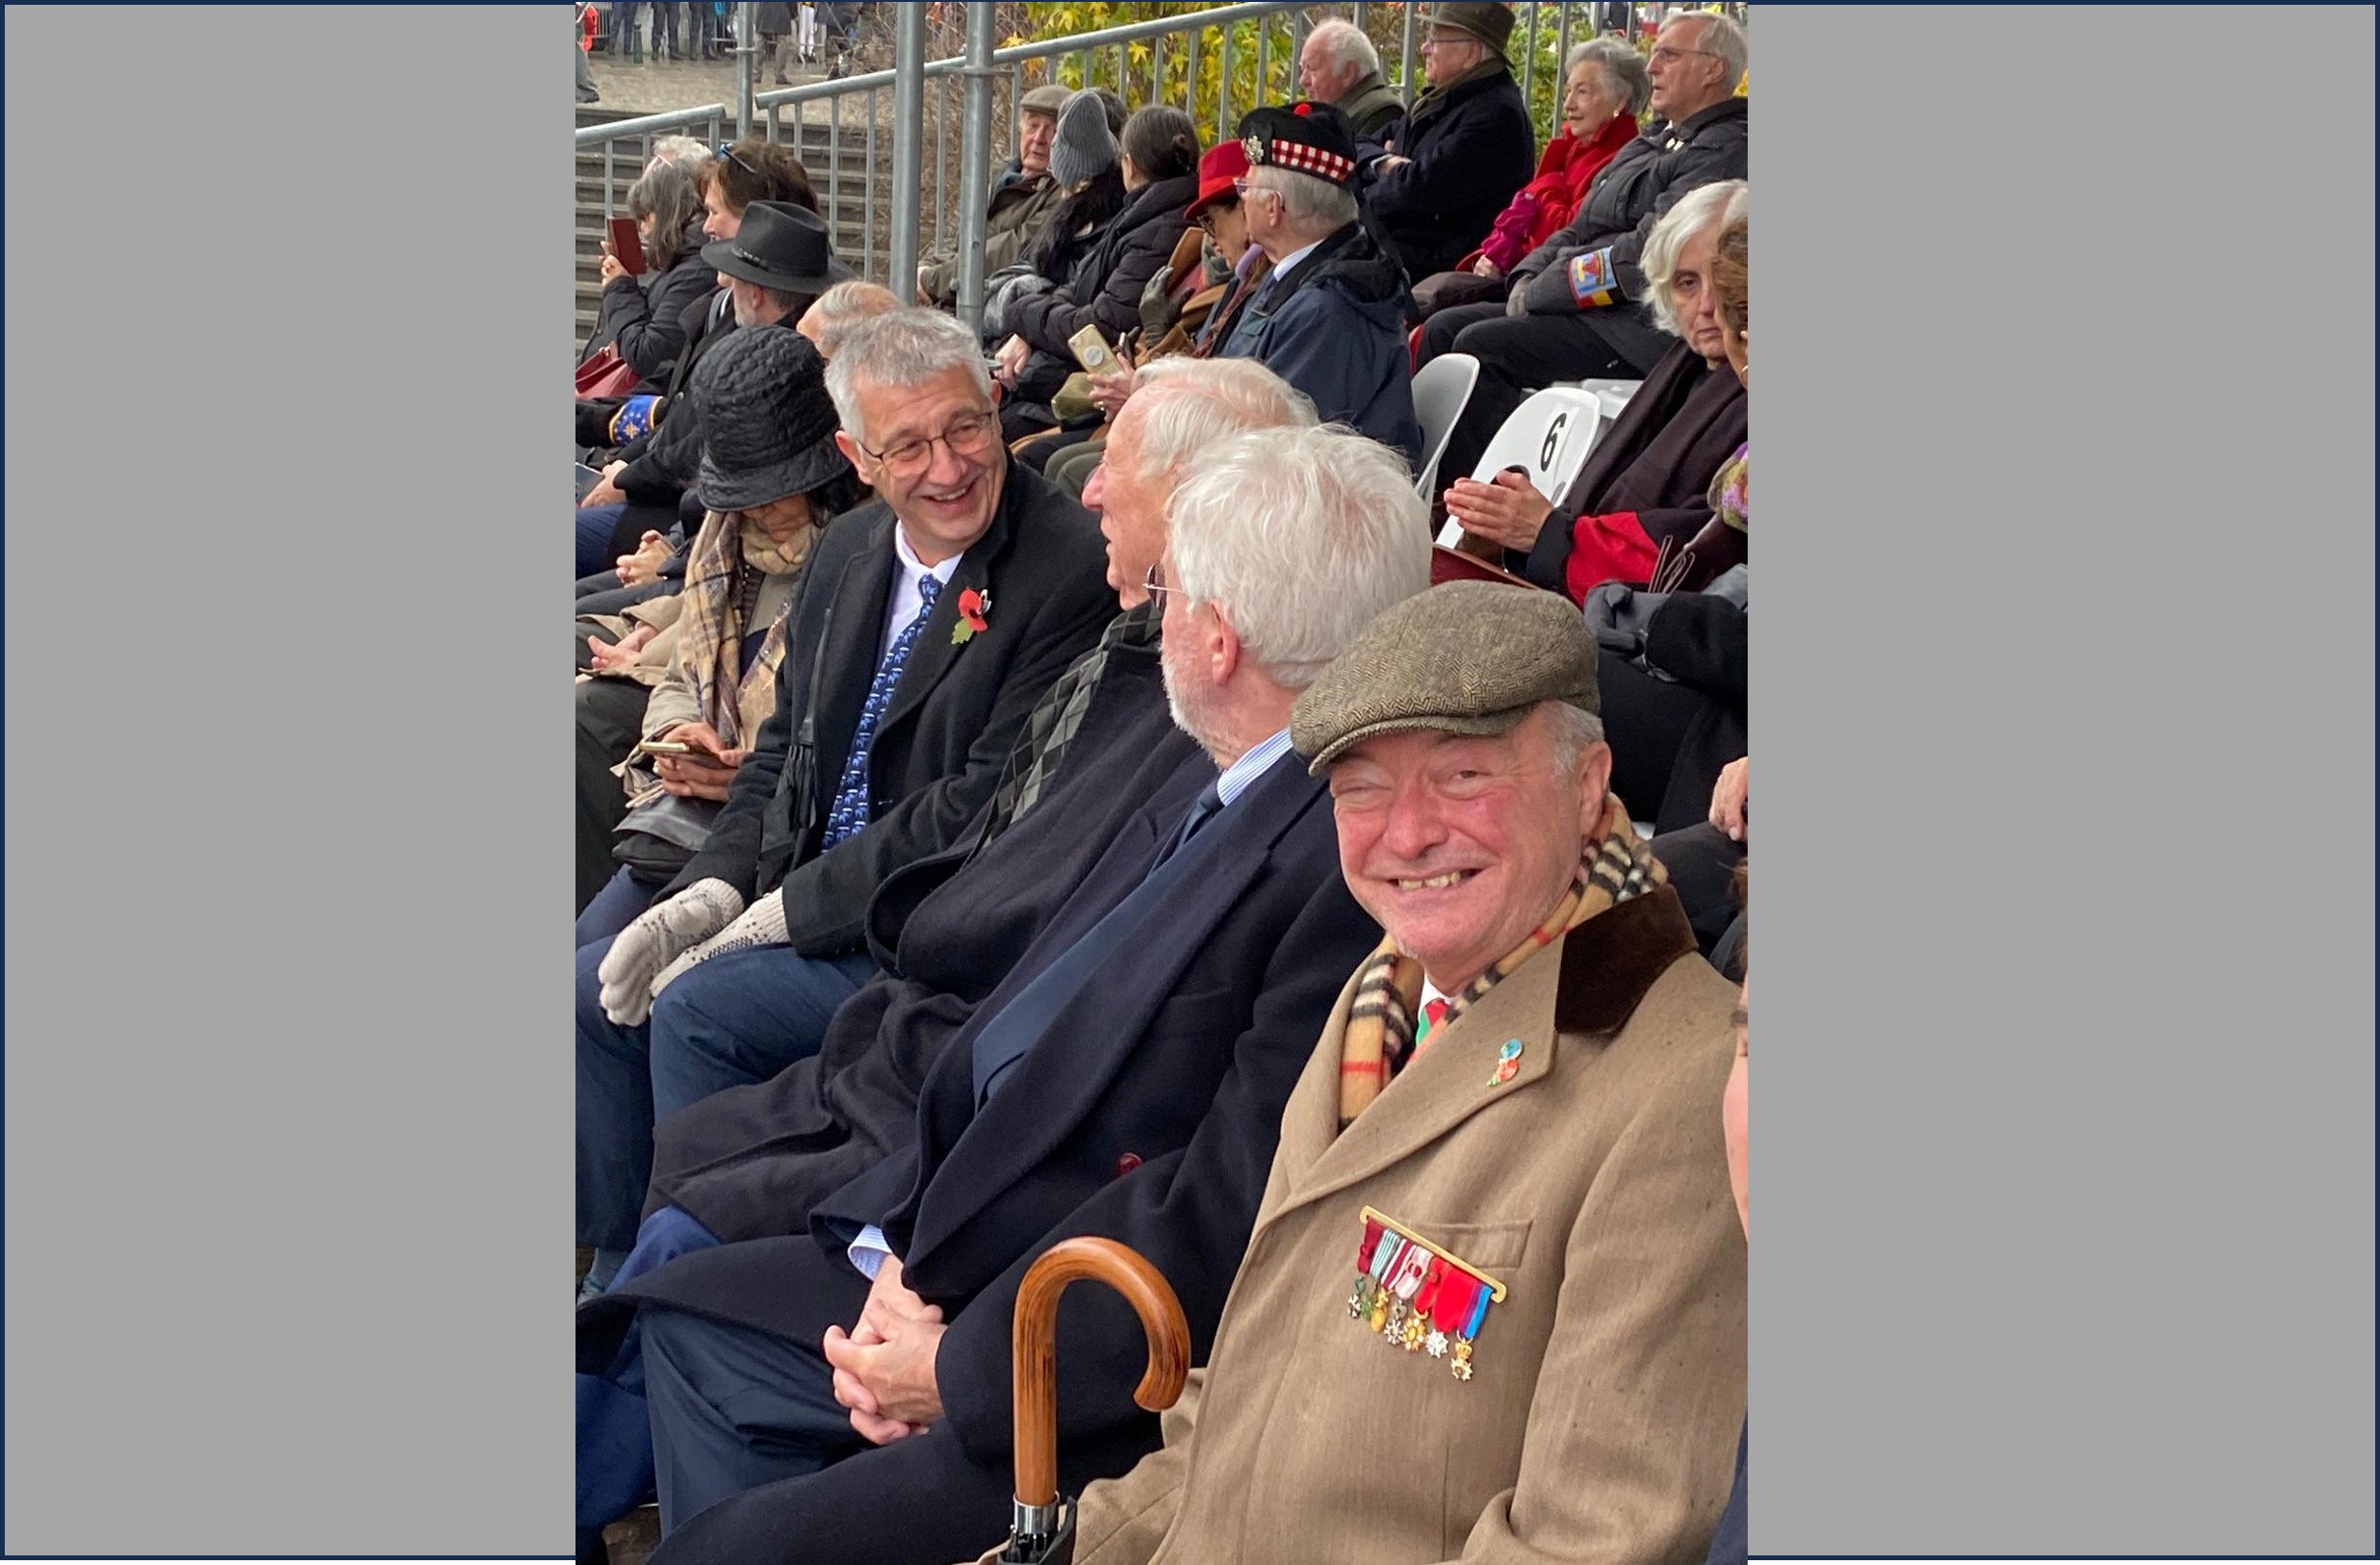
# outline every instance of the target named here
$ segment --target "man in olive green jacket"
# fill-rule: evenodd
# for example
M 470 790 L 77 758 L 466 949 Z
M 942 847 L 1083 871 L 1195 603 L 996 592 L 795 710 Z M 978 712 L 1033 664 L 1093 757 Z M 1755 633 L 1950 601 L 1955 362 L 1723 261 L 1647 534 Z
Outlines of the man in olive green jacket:
M 1019 260 L 1046 218 L 1066 193 L 1049 172 L 1048 159 L 1059 114 L 1069 94 L 1062 87 L 1042 86 L 1026 92 L 1018 105 L 1018 157 L 998 176 L 987 204 L 982 270 L 985 277 Z M 955 250 L 938 253 L 919 265 L 916 300 L 922 304 L 947 308 L 955 303 L 959 262 Z

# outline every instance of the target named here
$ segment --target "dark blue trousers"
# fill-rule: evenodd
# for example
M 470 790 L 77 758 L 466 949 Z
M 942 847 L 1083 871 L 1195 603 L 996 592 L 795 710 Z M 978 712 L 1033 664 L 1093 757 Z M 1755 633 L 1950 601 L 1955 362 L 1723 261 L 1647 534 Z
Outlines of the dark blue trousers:
M 622 1517 L 654 1492 L 654 1466 L 638 1324 L 632 1322 L 604 1374 L 576 1374 L 576 1523 L 580 1536 L 579 1558 L 589 1557 L 588 1543 L 609 1523 Z M 664 1208 L 644 1224 L 633 1248 L 614 1278 L 615 1284 L 629 1281 L 683 1254 L 719 1245 L 718 1238 L 677 1208 Z
M 576 1157 L 577 1244 L 614 1250 L 627 1249 L 634 1241 L 653 1168 L 653 1127 L 660 1118 L 725 1088 L 764 1080 L 820 1049 L 831 1015 L 874 971 L 865 955 L 807 959 L 781 945 L 722 955 L 687 970 L 662 991 L 646 1025 L 621 1028 L 602 1013 L 597 969 L 611 944 L 608 939 L 579 949 L 576 975 Z

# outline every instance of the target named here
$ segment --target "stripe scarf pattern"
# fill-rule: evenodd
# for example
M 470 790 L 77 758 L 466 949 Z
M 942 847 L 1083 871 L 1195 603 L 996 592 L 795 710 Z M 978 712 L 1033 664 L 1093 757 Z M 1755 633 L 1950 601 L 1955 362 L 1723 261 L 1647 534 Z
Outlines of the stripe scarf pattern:
M 1369 1107 L 1415 1053 L 1415 1019 L 1422 986 L 1421 964 L 1386 940 L 1362 966 L 1343 1037 L 1338 1121 L 1342 1132 Z M 1626 810 L 1616 795 L 1607 795 L 1598 837 L 1583 856 L 1571 887 L 1545 921 L 1518 946 L 1449 999 L 1446 1014 L 1430 1032 L 1440 1034 L 1483 994 L 1561 936 L 1601 912 L 1665 884 L 1668 873 L 1637 836 Z

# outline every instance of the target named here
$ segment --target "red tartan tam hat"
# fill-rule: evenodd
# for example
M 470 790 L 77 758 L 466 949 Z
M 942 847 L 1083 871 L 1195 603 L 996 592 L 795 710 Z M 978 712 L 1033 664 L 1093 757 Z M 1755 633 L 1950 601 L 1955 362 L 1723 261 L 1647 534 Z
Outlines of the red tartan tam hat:
M 1196 196 L 1184 212 L 1185 220 L 1195 222 L 1201 213 L 1216 202 L 1226 197 L 1236 198 L 1235 181 L 1249 172 L 1250 163 L 1244 147 L 1239 141 L 1224 141 L 1216 143 L 1202 156 L 1198 170 L 1199 183 Z
M 1344 116 L 1330 105 L 1300 101 L 1286 108 L 1264 106 L 1249 112 L 1239 124 L 1241 145 L 1251 167 L 1274 167 L 1311 175 L 1344 188 L 1353 188 L 1357 171 L 1357 147 Z

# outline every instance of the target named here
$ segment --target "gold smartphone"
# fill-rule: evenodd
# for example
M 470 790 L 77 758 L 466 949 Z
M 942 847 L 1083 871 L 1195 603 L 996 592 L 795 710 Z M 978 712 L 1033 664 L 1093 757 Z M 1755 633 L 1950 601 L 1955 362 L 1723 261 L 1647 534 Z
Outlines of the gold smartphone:
M 1093 374 L 1105 374 L 1116 372 L 1122 365 L 1095 324 L 1087 324 L 1068 338 L 1068 346 L 1073 355 L 1084 370 Z

